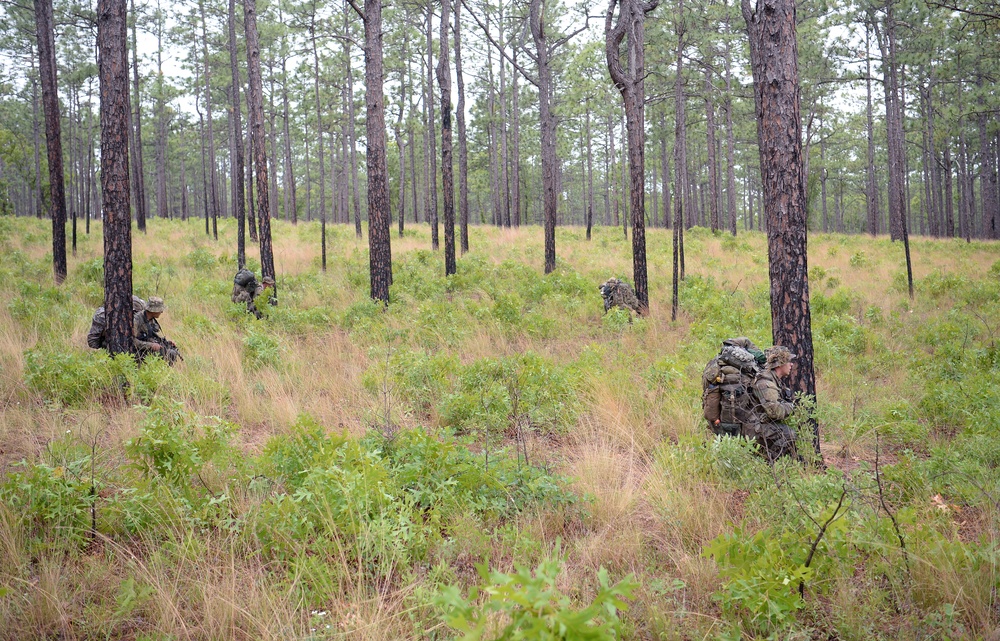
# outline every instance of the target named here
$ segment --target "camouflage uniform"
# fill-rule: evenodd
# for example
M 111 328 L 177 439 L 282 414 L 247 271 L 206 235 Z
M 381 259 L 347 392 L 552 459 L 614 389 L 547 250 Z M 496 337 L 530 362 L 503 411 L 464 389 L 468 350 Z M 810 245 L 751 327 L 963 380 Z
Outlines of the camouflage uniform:
M 606 314 L 613 307 L 617 307 L 638 313 L 640 309 L 640 304 L 635 294 L 630 286 L 616 278 L 610 278 L 606 282 L 599 286 L 604 302 L 604 309 Z
M 269 277 L 264 277 L 262 283 L 258 283 L 255 279 L 251 279 L 247 285 L 243 286 L 234 281 L 234 285 L 231 297 L 233 303 L 246 303 L 248 313 L 252 313 L 256 318 L 261 319 L 262 313 L 256 308 L 255 299 L 263 294 L 266 286 L 274 286 L 274 280 Z
M 180 354 L 173 342 L 166 339 L 162 334 L 158 319 L 147 317 L 147 311 L 155 313 L 166 310 L 161 298 L 151 297 L 146 309 L 136 313 L 133 318 L 133 330 L 134 334 L 133 341 L 137 357 L 140 361 L 150 354 L 161 355 L 171 366 L 180 358 Z
M 784 346 L 776 346 L 766 350 L 767 360 L 766 368 L 754 378 L 753 389 L 760 406 L 754 421 L 743 425 L 743 435 L 755 439 L 770 462 L 782 456 L 796 456 L 796 433 L 784 422 L 796 409 L 791 399 L 791 391 L 782 385 L 780 380 L 774 373 L 774 369 L 790 362 L 795 356 Z
M 94 313 L 92 319 L 92 325 L 87 336 L 87 343 L 90 348 L 97 349 L 102 349 L 106 348 L 106 338 L 105 333 L 107 324 L 105 308 L 101 306 Z M 134 314 L 145 309 L 146 303 L 136 295 L 132 295 L 132 310 Z

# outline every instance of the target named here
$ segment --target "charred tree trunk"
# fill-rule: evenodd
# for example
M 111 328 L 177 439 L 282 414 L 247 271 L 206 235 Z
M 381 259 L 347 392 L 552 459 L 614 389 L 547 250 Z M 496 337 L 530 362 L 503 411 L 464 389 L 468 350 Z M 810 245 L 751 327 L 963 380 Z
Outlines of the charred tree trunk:
M 256 15 L 256 0 L 244 0 L 244 17 L 248 63 L 248 110 L 249 124 L 252 134 L 252 151 L 256 168 L 257 198 L 257 210 L 259 217 L 259 240 L 262 277 L 275 278 L 275 271 L 271 240 L 268 174 L 265 143 L 260 49 Z M 270 304 L 277 305 L 277 286 L 272 289 Z
M 103 203 L 104 263 L 104 303 L 107 321 L 107 347 L 111 354 L 133 352 L 131 224 L 128 158 L 129 118 L 126 9 L 125 0 L 99 0 L 97 10 L 101 112 L 101 176 Z
M 429 191 L 429 207 L 427 219 L 431 227 L 432 250 L 439 250 L 439 227 L 438 212 L 436 144 L 436 133 L 434 123 L 436 119 L 433 95 L 434 75 L 433 66 L 433 3 L 429 2 L 427 6 L 426 55 L 426 95 L 428 116 L 429 142 L 429 160 L 430 166 L 427 187 Z
M 322 105 L 319 86 L 319 62 L 316 33 L 315 32 L 316 6 L 314 2 L 312 9 L 311 21 L 309 27 L 309 35 L 311 43 L 314 62 L 314 92 L 317 122 L 317 142 L 319 169 L 321 241 L 321 269 L 324 273 L 327 267 L 326 252 L 326 223 L 327 217 L 325 195 L 326 180 L 325 175 L 325 155 L 323 135 L 323 120 Z
M 538 96 L 540 115 L 541 160 L 542 168 L 542 198 L 544 222 L 544 252 L 545 260 L 544 273 L 551 273 L 555 268 L 556 257 L 555 232 L 557 213 L 556 173 L 558 161 L 556 146 L 556 120 L 552 110 L 552 72 L 549 58 L 550 50 L 546 19 L 543 10 L 543 0 L 531 0 L 529 10 L 529 22 L 535 46 L 535 55 L 538 72 Z
M 450 25 L 450 0 L 442 0 L 442 12 L 440 22 L 440 53 L 437 68 L 437 75 L 440 92 L 440 104 L 442 124 L 441 134 L 442 138 L 442 179 L 444 214 L 445 256 L 445 276 L 454 274 L 456 270 L 454 192 L 453 162 L 452 154 L 451 103 L 451 71 L 449 57 L 448 33 Z
M 55 283 L 61 284 L 67 275 L 66 237 L 66 207 L 62 152 L 60 111 L 57 84 L 52 0 L 35 0 L 36 37 L 38 41 L 39 69 L 41 81 L 50 187 L 50 203 L 52 223 L 53 263 Z M 127 91 L 127 78 L 125 84 Z
M 210 174 L 209 181 L 210 208 L 212 224 L 212 234 L 214 239 L 218 240 L 217 218 L 219 208 L 217 190 L 217 174 L 214 138 L 213 113 L 212 109 L 210 68 L 208 52 L 206 17 L 203 0 L 199 0 L 198 4 L 201 18 L 203 66 L 204 71 L 207 130 L 208 140 L 207 139 L 209 157 L 208 164 Z
M 366 109 L 366 131 L 368 147 L 367 160 L 368 188 L 368 207 L 371 295 L 373 299 L 388 304 L 392 273 L 390 238 L 390 212 L 383 92 L 382 0 L 364 0 Z
M 591 124 L 591 113 L 589 99 L 589 95 L 586 99 L 585 131 L 586 147 L 586 167 L 588 184 L 587 189 L 586 212 L 586 239 L 591 241 L 593 218 L 593 202 L 594 198 L 593 187 L 593 166 Z
M 765 212 L 768 218 L 769 267 L 771 287 L 771 303 L 774 344 L 788 346 L 797 356 L 796 367 L 792 373 L 789 387 L 813 398 L 816 394 L 808 285 L 806 196 L 802 179 L 803 165 L 796 35 L 796 8 L 794 0 L 757 0 L 756 10 L 751 8 L 750 0 L 742 0 L 742 11 L 748 27 L 758 129 Z M 814 423 L 813 443 L 817 456 L 821 456 L 818 424 Z
M 683 10 L 683 0 L 679 0 L 678 17 L 675 28 L 677 36 L 677 50 L 675 88 L 675 144 L 674 149 L 675 177 L 672 281 L 672 303 L 671 320 L 676 321 L 679 307 L 679 280 L 683 279 L 683 237 L 685 226 L 685 208 L 687 175 L 686 170 L 686 126 L 685 99 L 683 91 L 683 63 L 684 37 L 686 29 Z

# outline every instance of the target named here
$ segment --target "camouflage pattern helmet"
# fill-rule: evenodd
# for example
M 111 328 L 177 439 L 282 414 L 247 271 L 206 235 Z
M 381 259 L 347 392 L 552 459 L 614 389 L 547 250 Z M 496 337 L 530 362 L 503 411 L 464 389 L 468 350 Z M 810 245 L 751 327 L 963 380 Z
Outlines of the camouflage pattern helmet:
M 160 313 L 165 311 L 166 307 L 162 298 L 153 296 L 149 298 L 146 307 L 146 311 L 153 313 Z
M 269 276 L 265 276 L 264 278 L 263 276 L 262 283 L 266 286 L 275 286 L 275 279 Z
M 784 346 L 777 345 L 765 350 L 766 362 L 767 369 L 774 369 L 791 362 L 797 356 Z

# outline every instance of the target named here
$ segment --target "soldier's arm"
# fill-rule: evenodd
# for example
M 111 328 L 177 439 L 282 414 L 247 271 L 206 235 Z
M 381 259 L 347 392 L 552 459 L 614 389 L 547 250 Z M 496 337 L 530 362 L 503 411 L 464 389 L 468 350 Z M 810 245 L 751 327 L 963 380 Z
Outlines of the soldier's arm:
M 770 419 L 776 421 L 780 421 L 785 419 L 794 411 L 794 405 L 787 401 L 783 400 L 781 392 L 777 386 L 769 381 L 760 381 L 754 385 L 758 397 L 765 412 Z
M 161 352 L 161 348 L 160 344 L 152 341 L 146 340 L 142 338 L 144 329 L 143 324 L 137 316 L 133 321 L 133 339 L 134 347 L 139 351 Z

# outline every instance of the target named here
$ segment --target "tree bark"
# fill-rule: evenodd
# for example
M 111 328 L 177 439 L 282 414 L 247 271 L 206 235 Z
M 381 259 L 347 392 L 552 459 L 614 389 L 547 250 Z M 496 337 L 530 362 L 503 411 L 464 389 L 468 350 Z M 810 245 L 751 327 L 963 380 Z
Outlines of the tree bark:
M 104 264 L 104 303 L 107 321 L 107 347 L 111 354 L 133 352 L 131 222 L 128 158 L 129 120 L 126 8 L 126 0 L 99 0 L 97 10 L 101 112 L 101 178 L 103 202 Z
M 248 66 L 248 108 L 249 124 L 252 134 L 252 145 L 256 172 L 257 194 L 257 210 L 259 217 L 259 237 L 262 277 L 275 278 L 275 271 L 271 240 L 268 174 L 265 146 L 260 49 L 256 15 L 256 0 L 244 0 L 244 18 L 247 48 Z M 271 304 L 277 305 L 277 287 L 272 287 Z
M 873 236 L 878 234 L 879 208 L 879 200 L 875 173 L 874 144 L 874 132 L 872 110 L 870 37 L 870 23 L 866 20 L 865 26 L 866 60 L 866 92 L 867 160 L 866 177 L 867 229 L 869 234 Z
M 429 2 L 427 6 L 426 57 L 426 95 L 428 115 L 429 141 L 429 177 L 427 186 L 429 190 L 429 209 L 427 219 L 431 226 L 432 250 L 439 250 L 439 222 L 438 215 L 436 130 L 434 124 L 436 120 L 433 95 L 434 76 L 433 63 L 433 3 Z
M 540 115 L 540 125 L 544 230 L 544 273 L 554 272 L 556 259 L 555 230 L 557 219 L 556 170 L 558 162 L 556 146 L 556 121 L 552 109 L 552 74 L 549 57 L 550 52 L 546 21 L 543 9 L 543 0 L 530 0 L 529 11 L 529 20 L 536 51 L 535 56 L 537 64 L 538 96 Z
M 516 67 L 517 53 L 516 45 L 512 51 L 512 56 L 515 66 L 512 71 L 512 104 L 513 126 L 512 130 L 513 140 L 513 156 L 511 162 L 513 176 L 512 182 L 513 225 L 520 228 L 522 216 L 521 212 L 520 167 L 520 117 L 518 77 L 519 73 Z
M 789 347 L 797 356 L 790 380 L 790 388 L 814 398 L 816 394 L 808 285 L 806 197 L 802 177 L 803 167 L 796 34 L 796 8 L 794 0 L 757 0 L 756 10 L 752 9 L 749 0 L 742 0 L 742 11 L 748 28 L 758 130 L 764 206 L 768 222 L 769 267 L 771 288 L 771 308 L 774 344 Z M 817 456 L 821 456 L 818 423 L 813 423 L 813 443 Z
M 587 189 L 586 212 L 586 239 L 591 241 L 593 218 L 593 202 L 594 198 L 593 187 L 593 169 L 591 123 L 591 112 L 589 98 L 589 94 L 586 99 L 585 135 L 586 145 L 586 166 L 588 186 Z
M 718 231 L 720 227 L 718 200 L 718 179 L 716 149 L 715 120 L 715 109 L 713 96 L 714 90 L 713 75 L 711 69 L 711 60 L 705 70 L 705 90 L 706 128 L 708 167 L 710 224 L 713 233 Z
M 732 114 L 733 106 L 732 97 L 731 68 L 732 64 L 729 40 L 727 38 L 725 53 L 725 76 L 726 90 L 725 101 L 727 148 L 727 205 L 730 233 L 734 238 L 737 234 L 736 207 L 735 157 L 735 144 Z M 726 26 L 727 35 L 730 31 L 729 16 L 727 11 Z
M 366 114 L 368 194 L 368 207 L 371 297 L 385 304 L 389 303 L 389 287 L 392 282 L 391 248 L 389 227 L 391 215 L 390 210 L 383 94 L 382 0 L 364 0 L 365 50 Z
M 141 133 L 141 102 L 140 79 L 138 68 L 137 37 L 137 25 L 138 17 L 135 9 L 134 0 L 131 7 L 132 19 L 132 58 L 133 80 L 135 93 L 134 98 L 134 146 L 135 156 L 133 162 L 135 193 L 137 213 L 136 215 L 138 228 L 144 233 L 146 232 L 146 222 L 149 216 L 148 200 L 145 188 L 145 178 L 143 160 L 143 147 Z
M 217 218 L 219 206 L 218 202 L 216 156 L 214 142 L 214 132 L 211 93 L 211 75 L 208 52 L 206 16 L 204 6 L 204 0 L 199 0 L 198 4 L 201 19 L 203 64 L 205 85 L 206 118 L 207 122 L 209 182 L 210 208 L 213 239 L 218 240 Z
M 685 222 L 685 185 L 687 181 L 686 168 L 686 127 L 685 100 L 683 90 L 683 62 L 684 38 L 686 27 L 684 16 L 683 0 L 678 1 L 678 14 L 675 24 L 677 39 L 677 49 L 675 87 L 675 144 L 674 149 L 675 173 L 674 222 L 672 252 L 673 256 L 672 267 L 672 297 L 671 320 L 676 322 L 679 308 L 679 280 L 683 278 L 682 256 L 683 252 L 683 237 Z
M 157 206 L 157 215 L 163 217 L 169 217 L 168 193 L 167 188 L 167 124 L 165 110 L 163 79 L 162 56 L 163 47 L 162 43 L 163 17 L 160 4 L 158 0 L 156 17 L 157 39 L 157 45 L 156 116 L 157 123 L 156 138 L 156 164 L 157 184 L 156 188 Z
M 644 164 L 645 134 L 644 107 L 645 102 L 644 25 L 645 16 L 657 6 L 658 0 L 647 2 L 640 0 L 610 0 L 605 22 L 605 39 L 607 64 L 611 78 L 622 95 L 628 136 L 630 212 L 632 221 L 633 274 L 635 291 L 640 307 L 640 313 L 648 313 L 649 303 L 645 239 L 645 168 Z M 623 66 L 621 47 L 624 41 L 627 66 Z M 618 22 L 614 23 L 616 4 L 618 11 Z
M 50 203 L 52 223 L 53 263 L 55 283 L 61 284 L 67 275 L 66 236 L 66 212 L 65 189 L 62 158 L 61 125 L 57 84 L 52 0 L 35 0 L 35 19 L 44 115 L 50 188 Z
M 296 186 L 292 161 L 291 140 L 289 129 L 289 119 L 288 80 L 286 64 L 288 58 L 282 57 L 282 90 L 283 112 L 283 136 L 285 165 L 284 180 L 284 192 L 285 196 L 284 207 L 286 220 L 290 217 L 292 224 L 297 224 Z
M 326 252 L 326 212 L 325 189 L 326 184 L 325 169 L 325 156 L 323 134 L 323 116 L 319 85 L 319 61 L 315 25 L 317 6 L 315 1 L 312 6 L 312 13 L 310 17 L 309 33 L 314 63 L 314 92 L 317 123 L 317 142 L 319 169 L 320 199 L 321 243 L 321 269 L 324 273 L 327 267 Z
M 357 154 L 357 139 L 355 125 L 356 120 L 353 87 L 353 68 L 351 60 L 349 33 L 347 18 L 349 9 L 345 8 L 345 33 L 344 46 L 346 73 L 348 131 L 351 169 L 352 197 L 356 238 L 361 238 L 362 234 Z M 392 217 L 388 206 L 388 192 L 386 192 L 386 217 Z M 384 110 L 382 120 L 382 135 L 384 140 L 385 136 L 384 125 Z M 379 2 L 379 20 L 381 20 L 381 2 Z M 380 92 L 379 101 L 381 105 L 382 96 Z M 379 73 L 381 79 L 381 61 Z M 379 50 L 380 61 L 382 53 Z M 378 40 L 381 44 L 381 35 Z
M 35 172 L 34 177 L 35 214 L 36 218 L 42 218 L 44 207 L 44 201 L 41 170 L 40 163 L 40 148 L 41 146 L 39 132 L 38 101 L 38 87 L 37 76 L 34 65 L 35 56 L 35 52 L 33 49 L 31 59 L 32 108 L 33 107 L 32 131 L 33 135 L 33 155 Z M 38 6 L 36 2 L 36 11 Z
M 231 122 L 234 157 L 232 161 L 234 206 L 237 220 L 237 255 L 238 269 L 243 269 L 246 264 L 246 248 L 245 244 L 246 226 L 245 190 L 244 177 L 244 155 L 240 97 L 240 82 L 237 57 L 237 50 L 235 26 L 236 21 L 235 12 L 235 0 L 228 0 L 228 44 L 231 74 Z
M 462 255 L 469 251 L 469 237 L 468 233 L 469 217 L 468 186 L 468 151 L 465 112 L 466 104 L 461 52 L 461 0 L 457 0 L 454 7 L 454 26 L 456 77 L 458 97 L 457 108 L 457 130 L 459 142 L 458 158 L 459 166 L 459 216 L 460 238 L 460 251 Z
M 451 71 L 449 57 L 448 33 L 450 26 L 450 0 L 442 0 L 440 26 L 440 53 L 437 68 L 437 75 L 440 92 L 440 104 L 442 124 L 441 134 L 442 138 L 442 179 L 444 214 L 445 256 L 445 272 L 446 276 L 456 273 L 454 190 L 451 117 Z

